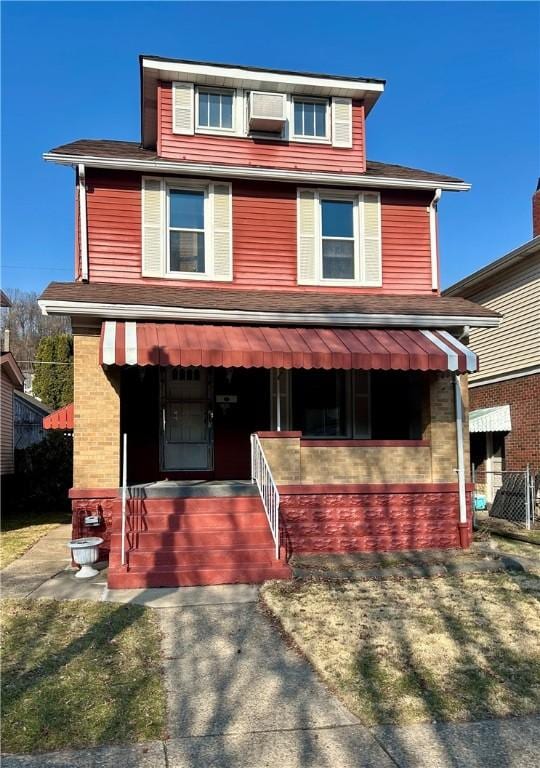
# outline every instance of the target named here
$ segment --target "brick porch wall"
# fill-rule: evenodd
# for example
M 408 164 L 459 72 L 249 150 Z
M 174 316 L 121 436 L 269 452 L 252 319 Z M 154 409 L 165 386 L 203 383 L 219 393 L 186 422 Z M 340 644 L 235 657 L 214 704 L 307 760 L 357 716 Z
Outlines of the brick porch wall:
M 471 388 L 469 392 L 471 410 L 509 404 L 511 413 L 512 431 L 505 437 L 505 454 L 506 470 L 522 470 L 528 462 L 535 471 L 540 471 L 540 373 Z
M 429 401 L 426 405 L 426 421 L 422 444 L 415 441 L 375 441 L 330 441 L 323 447 L 313 445 L 322 441 L 302 440 L 300 432 L 261 433 L 261 442 L 277 484 L 303 484 L 322 483 L 339 485 L 349 483 L 457 483 L 457 454 L 456 437 L 455 404 L 453 377 L 448 374 L 429 375 Z M 460 380 L 464 409 L 464 444 L 466 476 L 469 480 L 468 397 L 466 376 L 461 376 Z
M 456 484 L 422 484 L 406 486 L 394 484 L 354 490 L 346 485 L 332 493 L 330 486 L 316 488 L 308 486 L 294 488 L 295 493 L 289 493 L 286 486 L 280 488 L 281 496 L 280 508 L 284 537 L 288 555 L 298 553 L 391 551 L 395 550 L 469 547 L 472 539 L 470 504 L 470 486 L 468 486 L 468 523 L 463 528 L 459 524 L 459 498 Z

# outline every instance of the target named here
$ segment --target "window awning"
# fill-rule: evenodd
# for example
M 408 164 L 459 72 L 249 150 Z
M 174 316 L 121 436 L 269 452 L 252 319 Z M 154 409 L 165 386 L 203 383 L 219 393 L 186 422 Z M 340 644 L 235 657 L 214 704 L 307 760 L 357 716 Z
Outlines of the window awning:
M 511 418 L 509 405 L 503 405 L 474 410 L 469 413 L 469 432 L 474 433 L 499 432 L 506 432 L 511 431 Z
M 445 331 L 417 330 L 238 326 L 104 321 L 101 333 L 100 363 L 104 365 L 148 365 L 173 366 L 294 368 L 315 369 L 407 370 L 472 372 L 477 369 L 477 357 L 471 350 Z

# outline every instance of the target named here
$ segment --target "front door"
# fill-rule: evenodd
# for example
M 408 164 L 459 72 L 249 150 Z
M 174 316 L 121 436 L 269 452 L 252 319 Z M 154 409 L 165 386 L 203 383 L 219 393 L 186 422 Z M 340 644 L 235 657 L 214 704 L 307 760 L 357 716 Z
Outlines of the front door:
M 162 419 L 162 441 L 161 462 L 163 471 L 207 471 L 212 469 L 213 462 L 212 415 L 211 409 L 210 384 L 207 369 L 193 367 L 185 368 L 165 368 L 162 383 L 161 413 Z

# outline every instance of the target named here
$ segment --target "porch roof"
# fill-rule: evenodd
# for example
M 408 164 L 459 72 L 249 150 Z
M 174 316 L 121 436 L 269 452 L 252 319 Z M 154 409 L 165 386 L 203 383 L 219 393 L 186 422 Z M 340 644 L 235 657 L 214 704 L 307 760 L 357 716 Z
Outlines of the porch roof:
M 104 365 L 139 365 L 265 368 L 419 370 L 471 372 L 477 370 L 477 358 L 475 354 L 446 331 L 436 330 L 278 327 L 208 325 L 105 321 L 101 326 L 100 363 Z
M 511 431 L 511 420 L 510 407 L 507 403 L 506 405 L 496 406 L 479 409 L 470 412 L 469 417 L 469 430 L 471 433 L 494 432 L 506 432 Z

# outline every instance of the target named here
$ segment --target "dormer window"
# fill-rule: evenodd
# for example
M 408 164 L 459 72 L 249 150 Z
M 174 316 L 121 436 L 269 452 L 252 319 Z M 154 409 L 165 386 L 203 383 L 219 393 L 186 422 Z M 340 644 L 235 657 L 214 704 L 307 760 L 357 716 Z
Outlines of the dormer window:
M 296 98 L 293 100 L 294 108 L 293 112 L 294 126 L 293 134 L 295 138 L 306 139 L 323 140 L 329 138 L 329 121 L 328 117 L 329 109 L 329 104 L 328 100 L 300 98 Z
M 199 88 L 197 91 L 197 103 L 196 108 L 198 129 L 208 129 L 218 131 L 230 132 L 234 131 L 234 92 L 226 90 L 206 89 Z

